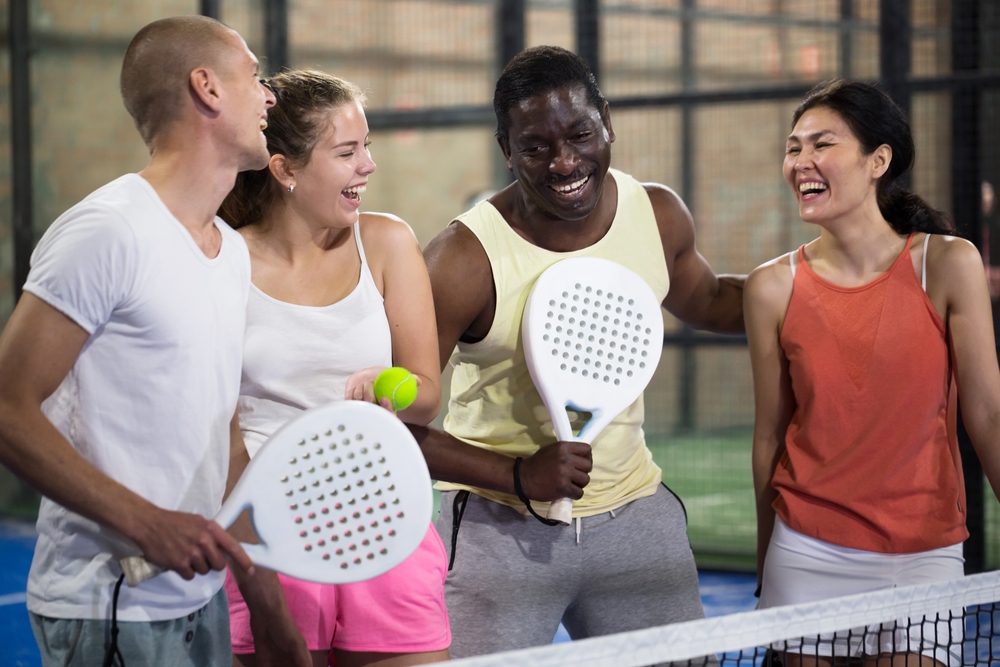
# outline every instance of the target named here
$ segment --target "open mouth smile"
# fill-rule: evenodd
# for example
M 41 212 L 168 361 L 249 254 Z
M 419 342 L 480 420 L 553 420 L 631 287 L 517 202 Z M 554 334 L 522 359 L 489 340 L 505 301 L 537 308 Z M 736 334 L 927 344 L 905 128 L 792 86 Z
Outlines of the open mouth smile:
M 805 181 L 798 183 L 798 189 L 801 199 L 805 200 L 809 200 L 817 197 L 824 192 L 828 190 L 828 185 L 819 181 Z
M 360 202 L 362 193 L 366 191 L 366 185 L 360 185 L 342 190 L 341 195 L 354 202 Z
M 572 197 L 580 193 L 587 185 L 593 176 L 589 174 L 584 177 L 568 183 L 562 184 L 550 184 L 547 187 L 561 197 Z

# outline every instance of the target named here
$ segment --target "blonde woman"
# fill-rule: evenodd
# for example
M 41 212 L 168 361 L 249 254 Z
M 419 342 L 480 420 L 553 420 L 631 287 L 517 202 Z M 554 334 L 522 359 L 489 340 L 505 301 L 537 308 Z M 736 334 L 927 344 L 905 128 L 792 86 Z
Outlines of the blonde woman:
M 391 215 L 360 212 L 363 193 L 376 166 L 371 157 L 362 91 L 346 81 L 315 71 L 293 71 L 277 75 L 266 82 L 278 101 L 265 132 L 271 157 L 267 170 L 243 173 L 219 213 L 244 236 L 251 254 L 252 284 L 248 305 L 240 404 L 240 428 L 250 457 L 281 424 L 308 408 L 336 399 L 374 400 L 372 386 L 376 375 L 388 365 L 404 366 L 416 375 L 421 385 L 416 402 L 398 415 L 405 421 L 423 425 L 434 419 L 440 407 L 440 377 L 434 312 L 428 276 L 416 238 L 405 222 Z M 368 582 L 327 587 L 280 576 L 281 587 L 242 580 L 245 601 L 232 578 L 227 581 L 235 664 L 256 665 L 258 656 L 286 665 L 291 659 L 279 653 L 286 650 L 304 665 L 301 641 L 290 621 L 304 637 L 313 665 L 410 665 L 447 659 L 451 635 L 442 591 L 447 566 L 444 549 L 436 531 L 430 524 L 423 545 L 398 568 Z

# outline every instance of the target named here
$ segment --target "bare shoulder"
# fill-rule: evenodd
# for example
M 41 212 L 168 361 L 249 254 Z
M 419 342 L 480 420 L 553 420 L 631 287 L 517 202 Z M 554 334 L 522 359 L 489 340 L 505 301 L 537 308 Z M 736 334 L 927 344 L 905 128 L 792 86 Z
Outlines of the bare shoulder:
M 982 260 L 978 249 L 969 241 L 961 237 L 933 234 L 928 243 L 927 260 L 929 265 L 945 270 L 958 270 L 963 266 L 971 265 L 981 268 Z
M 430 275 L 438 321 L 439 337 L 452 347 L 459 338 L 484 317 L 483 326 L 487 331 L 492 321 L 492 305 L 494 297 L 492 269 L 488 255 L 476 235 L 460 221 L 453 221 L 428 244 L 423 253 Z
M 410 246 L 417 242 L 416 236 L 409 224 L 398 216 L 392 214 L 379 212 L 367 212 L 361 214 L 359 218 L 359 227 L 363 243 L 370 239 L 380 245 L 389 245 L 394 246 L 398 244 Z
M 953 298 L 968 294 L 970 289 L 986 284 L 986 279 L 982 258 L 977 248 L 969 241 L 959 237 L 935 234 L 931 236 L 927 251 L 927 275 L 928 293 L 932 295 L 943 288 L 949 302 Z
M 691 222 L 691 214 L 681 197 L 672 189 L 662 184 L 648 182 L 642 184 L 648 195 L 658 222 Z
M 452 222 L 433 238 L 424 251 L 425 258 L 431 271 L 453 275 L 464 274 L 471 276 L 483 274 L 487 276 L 491 275 L 489 258 L 479 239 L 466 225 L 457 220 Z
M 673 259 L 695 247 L 695 228 L 691 213 L 682 199 L 675 191 L 664 185 L 656 183 L 642 183 L 652 205 L 665 255 L 668 262 L 668 268 L 673 269 Z
M 777 313 L 783 316 L 791 296 L 793 281 L 790 265 L 790 253 L 786 253 L 761 265 L 752 271 L 747 278 L 744 289 L 744 300 L 748 309 L 758 308 Z

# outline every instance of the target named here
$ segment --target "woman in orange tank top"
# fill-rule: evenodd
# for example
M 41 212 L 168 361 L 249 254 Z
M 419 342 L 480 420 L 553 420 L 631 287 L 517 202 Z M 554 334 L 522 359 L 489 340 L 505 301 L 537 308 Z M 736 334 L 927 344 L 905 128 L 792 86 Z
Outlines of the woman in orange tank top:
M 914 164 L 913 140 L 904 114 L 884 93 L 866 84 L 837 80 L 812 90 L 794 113 L 782 171 L 797 200 L 802 220 L 820 226 L 819 238 L 754 270 L 745 286 L 745 313 L 753 370 L 756 407 L 753 441 L 753 467 L 758 519 L 758 582 L 761 586 L 761 608 L 962 576 L 961 542 L 966 538 L 964 489 L 955 433 L 956 388 L 961 397 L 964 421 L 994 492 L 1000 492 L 1000 385 L 989 293 L 977 248 L 954 235 L 950 220 L 896 183 Z M 819 655 L 845 655 L 854 650 L 834 645 Z M 868 655 L 887 652 L 876 640 L 864 649 Z M 945 664 L 953 660 L 946 651 L 927 654 Z

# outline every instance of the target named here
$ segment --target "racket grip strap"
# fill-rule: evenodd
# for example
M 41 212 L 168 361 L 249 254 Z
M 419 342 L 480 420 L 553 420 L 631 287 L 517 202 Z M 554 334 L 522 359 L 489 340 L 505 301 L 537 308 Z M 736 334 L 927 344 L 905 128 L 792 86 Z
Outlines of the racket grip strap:
M 536 519 L 544 524 L 551 526 L 569 525 L 571 521 L 572 503 L 571 499 L 560 499 L 566 501 L 569 505 L 569 517 L 564 521 L 558 519 L 546 518 L 539 515 L 532 507 L 530 501 L 523 491 L 520 480 L 519 469 L 523 459 L 522 457 L 516 457 L 513 468 L 513 479 L 515 491 L 519 499 Z
M 122 570 L 129 585 L 133 587 L 163 572 L 162 568 L 151 563 L 141 556 L 125 557 L 119 561 Z

